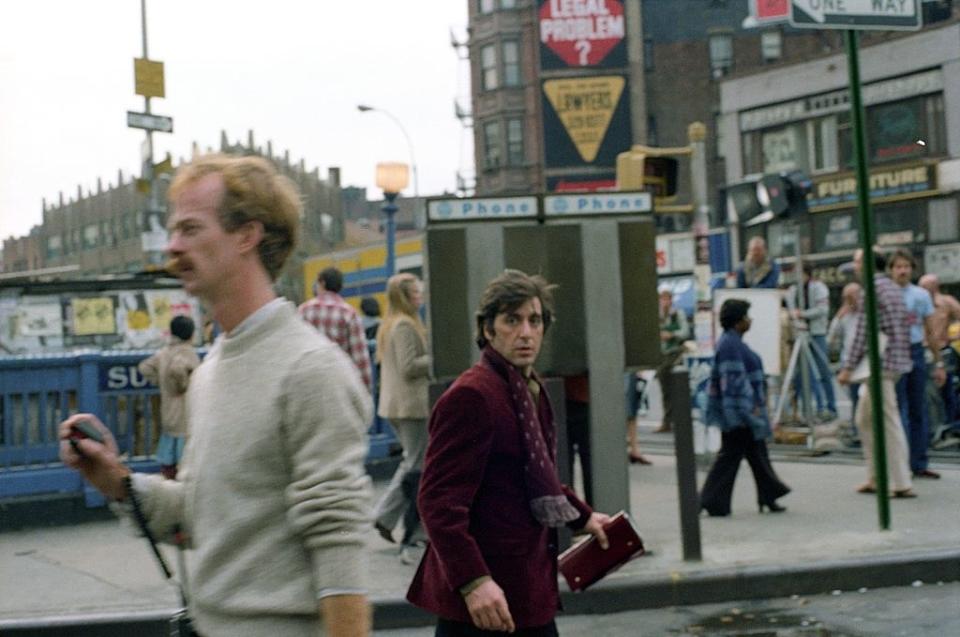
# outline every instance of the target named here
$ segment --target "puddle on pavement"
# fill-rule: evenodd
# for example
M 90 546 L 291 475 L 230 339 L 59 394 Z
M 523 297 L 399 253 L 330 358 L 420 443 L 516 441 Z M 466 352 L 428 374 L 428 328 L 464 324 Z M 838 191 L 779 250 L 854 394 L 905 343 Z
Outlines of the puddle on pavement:
M 723 636 L 728 637 L 858 637 L 853 633 L 829 627 L 812 615 L 794 612 L 784 609 L 745 610 L 733 608 L 725 612 L 704 618 L 680 631 L 672 631 L 679 634 L 701 637 Z

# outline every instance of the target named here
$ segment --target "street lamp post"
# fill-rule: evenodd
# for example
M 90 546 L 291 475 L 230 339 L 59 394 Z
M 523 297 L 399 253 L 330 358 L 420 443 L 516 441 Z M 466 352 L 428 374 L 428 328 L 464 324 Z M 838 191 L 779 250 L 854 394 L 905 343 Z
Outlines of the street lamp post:
M 376 185 L 383 190 L 385 201 L 382 210 L 386 217 L 386 257 L 385 270 L 387 278 L 392 277 L 396 270 L 395 242 L 396 238 L 396 232 L 395 215 L 398 209 L 395 202 L 398 195 L 409 183 L 409 173 L 407 164 L 399 162 L 383 162 L 376 165 Z
M 380 108 L 364 104 L 360 104 L 356 107 L 361 113 L 374 112 L 379 112 L 386 116 L 394 122 L 401 131 L 406 141 L 410 158 L 410 169 L 412 173 L 414 194 L 414 197 L 417 202 L 417 212 L 421 210 L 419 199 L 418 174 L 417 166 L 414 153 L 414 148 L 410 137 L 406 129 L 398 118 L 388 111 Z M 417 224 L 422 220 L 418 219 Z

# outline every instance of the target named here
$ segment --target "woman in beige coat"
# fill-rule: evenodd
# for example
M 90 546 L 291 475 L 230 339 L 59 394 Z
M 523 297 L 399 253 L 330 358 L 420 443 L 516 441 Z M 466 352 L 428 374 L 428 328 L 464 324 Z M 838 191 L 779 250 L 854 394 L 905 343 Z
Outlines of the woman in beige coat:
M 420 471 L 427 442 L 428 390 L 430 358 L 427 352 L 426 331 L 418 313 L 423 301 L 422 282 L 412 274 L 402 273 L 389 278 L 387 285 L 387 307 L 386 314 L 377 332 L 377 359 L 381 367 L 378 415 L 389 420 L 396 432 L 403 449 L 403 457 L 386 491 L 376 506 L 374 512 L 375 525 L 380 535 L 393 543 L 392 531 L 407 508 L 415 505 L 415 497 L 409 501 L 402 492 L 402 483 L 407 473 Z M 413 529 L 406 529 L 406 539 L 410 538 Z

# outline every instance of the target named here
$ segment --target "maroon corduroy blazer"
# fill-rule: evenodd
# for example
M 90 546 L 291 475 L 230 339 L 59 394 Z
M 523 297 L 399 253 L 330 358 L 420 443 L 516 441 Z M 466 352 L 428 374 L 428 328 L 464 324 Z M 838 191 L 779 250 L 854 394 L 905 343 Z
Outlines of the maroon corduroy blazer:
M 446 619 L 467 622 L 471 620 L 459 588 L 481 576 L 488 575 L 504 590 L 511 614 L 518 628 L 546 625 L 553 619 L 560 605 L 557 578 L 557 532 L 538 523 L 531 513 L 524 485 L 523 448 L 520 429 L 510 398 L 508 383 L 483 359 L 459 377 L 434 406 L 429 423 L 429 437 L 418 499 L 422 522 L 431 540 L 406 597 L 415 605 Z M 581 529 L 593 511 L 564 486 L 569 499 L 582 515 L 569 525 Z M 552 413 L 545 390 L 539 402 L 540 423 L 553 427 Z

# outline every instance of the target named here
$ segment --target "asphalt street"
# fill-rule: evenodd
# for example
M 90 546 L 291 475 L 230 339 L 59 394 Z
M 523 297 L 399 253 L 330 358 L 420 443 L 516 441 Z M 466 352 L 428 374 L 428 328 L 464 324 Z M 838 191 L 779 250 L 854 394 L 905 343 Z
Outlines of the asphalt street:
M 601 637 L 741 637 L 752 636 L 775 637 L 942 637 L 960 635 L 960 583 L 918 584 L 913 586 L 807 596 L 643 610 L 604 615 L 582 615 L 558 618 L 560 636 L 594 635 Z M 429 637 L 434 634 L 432 628 L 375 631 L 375 637 Z

